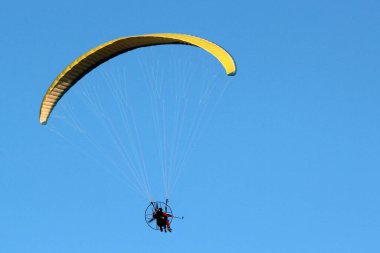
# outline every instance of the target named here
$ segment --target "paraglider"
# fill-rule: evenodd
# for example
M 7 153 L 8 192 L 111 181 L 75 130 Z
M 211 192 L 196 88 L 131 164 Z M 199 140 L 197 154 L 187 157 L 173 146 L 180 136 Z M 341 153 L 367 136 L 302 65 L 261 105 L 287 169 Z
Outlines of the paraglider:
M 169 44 L 180 44 L 196 46 L 208 52 L 218 59 L 225 69 L 227 74 L 228 75 L 232 76 L 236 74 L 236 67 L 233 58 L 229 53 L 219 46 L 211 42 L 201 38 L 189 35 L 181 34 L 149 34 L 145 35 L 126 37 L 110 41 L 92 49 L 75 60 L 61 72 L 51 85 L 45 95 L 40 108 L 40 124 L 46 124 L 49 117 L 56 104 L 60 99 L 75 83 L 92 70 L 101 64 L 116 56 L 129 51 L 139 48 L 150 46 Z
M 145 219 L 149 227 L 156 230 L 160 230 L 162 232 L 168 232 L 166 231 L 172 232 L 171 223 L 173 219 L 174 218 L 178 218 L 183 219 L 183 217 L 177 217 L 172 214 L 172 210 L 168 204 L 168 198 L 165 203 L 161 202 L 151 202 L 149 206 L 147 208 L 145 212 Z M 150 224 L 154 221 L 156 221 L 155 225 Z
M 46 125 L 52 112 L 59 101 L 69 89 L 73 87 L 78 81 L 100 65 L 119 55 L 139 48 L 169 44 L 178 44 L 197 47 L 209 53 L 217 59 L 224 68 L 227 75 L 232 76 L 236 74 L 236 65 L 231 55 L 221 47 L 210 41 L 194 36 L 183 34 L 160 33 L 158 34 L 150 34 L 126 37 L 117 39 L 107 42 L 92 49 L 78 58 L 65 68 L 57 77 L 48 89 L 41 104 L 39 118 L 40 124 Z M 145 220 L 149 227 L 156 230 L 172 232 L 171 223 L 174 218 L 183 219 L 183 217 L 174 216 L 172 210 L 168 204 L 168 200 L 165 202 L 153 201 L 150 197 L 150 203 L 145 212 Z

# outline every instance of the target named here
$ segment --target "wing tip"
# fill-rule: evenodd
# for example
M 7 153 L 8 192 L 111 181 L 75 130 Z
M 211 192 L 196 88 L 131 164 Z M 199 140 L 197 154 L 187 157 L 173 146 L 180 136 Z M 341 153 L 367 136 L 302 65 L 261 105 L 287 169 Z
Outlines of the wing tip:
M 237 71 L 235 70 L 231 72 L 228 72 L 227 75 L 229 76 L 235 76 Z

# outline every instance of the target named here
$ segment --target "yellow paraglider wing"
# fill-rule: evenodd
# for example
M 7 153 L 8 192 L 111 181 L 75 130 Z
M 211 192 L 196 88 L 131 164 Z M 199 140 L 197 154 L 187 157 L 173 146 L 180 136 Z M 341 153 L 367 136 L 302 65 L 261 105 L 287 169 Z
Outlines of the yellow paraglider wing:
M 181 34 L 149 34 L 145 35 L 125 37 L 110 41 L 92 49 L 78 58 L 62 71 L 54 81 L 46 93 L 42 102 L 40 110 L 40 124 L 46 124 L 49 117 L 56 104 L 60 99 L 75 83 L 92 70 L 101 64 L 118 55 L 138 48 L 157 45 L 170 44 L 182 44 L 196 46 L 203 49 L 211 54 L 218 59 L 225 69 L 227 75 L 235 75 L 236 71 L 235 63 L 231 55 L 225 50 L 219 46 L 211 42 L 201 38 L 189 35 Z

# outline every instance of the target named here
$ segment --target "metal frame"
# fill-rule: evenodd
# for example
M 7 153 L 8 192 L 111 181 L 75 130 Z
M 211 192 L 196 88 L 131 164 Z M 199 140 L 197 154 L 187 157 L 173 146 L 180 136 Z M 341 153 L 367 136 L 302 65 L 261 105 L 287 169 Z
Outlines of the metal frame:
M 157 225 L 157 224 L 153 218 L 153 214 L 158 208 L 162 208 L 167 214 L 173 215 L 172 209 L 171 208 L 168 204 L 168 200 L 165 201 L 167 202 L 159 202 L 161 201 L 152 202 L 149 204 L 145 211 L 145 220 L 148 226 L 153 229 L 155 230 L 159 230 L 159 228 Z M 171 225 L 173 218 L 173 217 L 168 217 L 169 222 Z

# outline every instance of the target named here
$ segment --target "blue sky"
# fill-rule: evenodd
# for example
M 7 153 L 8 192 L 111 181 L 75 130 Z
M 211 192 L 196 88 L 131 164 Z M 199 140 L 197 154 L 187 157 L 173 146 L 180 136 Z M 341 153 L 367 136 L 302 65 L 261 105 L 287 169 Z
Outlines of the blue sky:
M 0 62 L 2 77 L 0 97 L 0 252 L 145 252 L 156 250 L 191 252 L 379 252 L 380 207 L 379 203 L 380 133 L 379 43 L 380 7 L 379 1 L 174 1 L 79 1 L 31 1 L 3 3 L 0 12 Z M 79 55 L 104 42 L 123 36 L 156 32 L 171 32 L 191 34 L 206 38 L 223 46 L 234 56 L 238 66 L 238 72 L 213 115 L 190 159 L 171 198 L 172 208 L 186 220 L 174 222 L 173 234 L 163 234 L 150 230 L 143 221 L 143 212 L 148 202 L 112 176 L 38 123 L 39 106 L 45 91 L 59 72 Z

